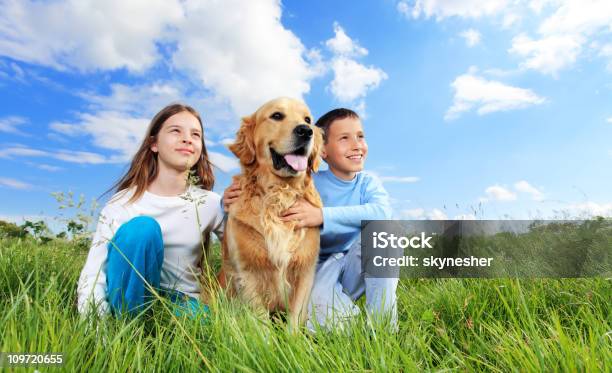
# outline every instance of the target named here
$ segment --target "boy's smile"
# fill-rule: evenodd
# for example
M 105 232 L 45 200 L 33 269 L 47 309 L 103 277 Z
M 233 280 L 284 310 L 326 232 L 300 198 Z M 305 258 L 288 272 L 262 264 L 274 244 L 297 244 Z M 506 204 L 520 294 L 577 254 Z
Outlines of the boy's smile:
M 348 156 L 349 159 L 354 162 L 357 163 L 363 162 L 363 155 L 361 154 L 356 154 L 358 155 L 354 155 Z
M 356 173 L 363 170 L 368 148 L 362 126 L 361 122 L 358 118 L 348 117 L 347 118 L 336 120 L 329 125 L 326 142 L 322 154 L 323 159 L 327 162 L 330 170 L 338 177 L 344 180 L 352 180 Z

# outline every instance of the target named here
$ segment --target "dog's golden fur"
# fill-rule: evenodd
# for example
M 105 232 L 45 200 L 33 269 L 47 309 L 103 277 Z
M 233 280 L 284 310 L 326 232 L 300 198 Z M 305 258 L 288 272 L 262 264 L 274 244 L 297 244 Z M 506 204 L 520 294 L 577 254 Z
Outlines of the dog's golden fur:
M 242 190 L 240 197 L 230 207 L 222 244 L 223 260 L 222 271 L 218 280 L 228 288 L 228 294 L 237 295 L 259 311 L 266 312 L 279 309 L 288 311 L 290 324 L 297 325 L 305 320 L 319 249 L 319 228 L 296 228 L 296 222 L 282 222 L 280 215 L 302 197 L 317 208 L 322 206 L 320 198 L 314 186 L 311 173 L 317 170 L 320 161 L 319 154 L 322 144 L 322 135 L 318 128 L 308 124 L 313 133 L 310 144 L 303 149 L 308 159 L 307 170 L 296 172 L 289 168 L 278 169 L 274 167 L 271 148 L 282 154 L 290 152 L 294 142 L 294 129 L 311 121 L 309 109 L 301 102 L 286 98 L 280 98 L 266 103 L 250 116 L 243 118 L 235 143 L 229 149 L 239 158 L 243 173 L 236 177 Z M 281 113 L 283 120 L 273 119 L 274 113 Z

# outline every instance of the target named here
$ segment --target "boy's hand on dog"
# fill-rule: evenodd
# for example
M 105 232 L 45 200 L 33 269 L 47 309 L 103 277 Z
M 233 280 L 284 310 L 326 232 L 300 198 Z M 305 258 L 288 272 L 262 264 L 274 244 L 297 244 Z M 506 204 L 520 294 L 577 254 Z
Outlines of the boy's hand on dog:
M 242 192 L 240 186 L 238 182 L 234 180 L 230 186 L 226 189 L 225 190 L 223 196 L 223 207 L 225 212 L 228 212 L 229 210 L 230 205 L 236 201 Z
M 320 227 L 323 223 L 322 209 L 315 207 L 304 199 L 300 199 L 287 210 L 282 213 L 281 220 L 287 222 L 292 221 L 296 221 L 296 228 L 311 227 Z M 224 211 L 228 212 L 229 208 L 239 197 L 242 191 L 238 182 L 234 181 L 229 187 L 225 189 L 223 196 L 223 203 Z
M 296 221 L 296 228 L 311 227 L 318 227 L 322 225 L 323 219 L 322 209 L 314 206 L 304 199 L 300 199 L 286 211 L 281 214 L 281 220 L 285 222 Z

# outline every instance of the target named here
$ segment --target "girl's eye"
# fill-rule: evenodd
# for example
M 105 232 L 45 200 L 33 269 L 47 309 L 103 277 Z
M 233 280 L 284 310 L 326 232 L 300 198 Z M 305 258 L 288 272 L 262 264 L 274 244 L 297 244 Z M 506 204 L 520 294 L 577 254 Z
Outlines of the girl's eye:
M 194 133 L 193 135 L 198 138 L 200 138 L 200 134 L 198 133 Z

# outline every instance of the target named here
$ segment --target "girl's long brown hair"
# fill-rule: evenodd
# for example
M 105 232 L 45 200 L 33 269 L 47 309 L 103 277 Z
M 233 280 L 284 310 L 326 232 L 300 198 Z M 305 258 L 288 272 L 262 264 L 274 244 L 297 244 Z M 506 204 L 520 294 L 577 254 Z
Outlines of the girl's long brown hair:
M 152 181 L 157 177 L 158 171 L 158 165 L 157 154 L 150 149 L 155 142 L 164 122 L 173 115 L 186 111 L 195 116 L 199 122 L 202 128 L 202 150 L 201 155 L 195 165 L 191 168 L 199 178 L 196 184 L 206 190 L 212 190 L 214 183 L 214 175 L 212 169 L 212 165 L 209 160 L 204 140 L 204 130 L 201 118 L 198 112 L 190 106 L 178 103 L 169 105 L 156 114 L 149 125 L 142 143 L 140 147 L 134 156 L 128 171 L 121 179 L 110 188 L 107 192 L 114 190 L 120 192 L 135 187 L 135 190 L 128 202 L 131 203 L 138 200 L 144 193 Z

